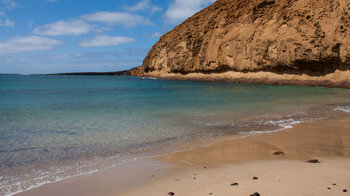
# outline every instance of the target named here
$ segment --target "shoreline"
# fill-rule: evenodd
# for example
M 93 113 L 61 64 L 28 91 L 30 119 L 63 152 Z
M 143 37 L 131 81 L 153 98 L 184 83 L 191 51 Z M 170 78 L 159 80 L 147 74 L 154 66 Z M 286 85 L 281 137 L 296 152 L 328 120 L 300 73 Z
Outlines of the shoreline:
M 258 169 L 263 164 L 267 171 L 276 172 L 273 168 L 290 169 L 303 169 L 316 166 L 314 174 L 320 173 L 320 169 L 327 170 L 334 168 L 338 170 L 345 167 L 345 172 L 339 180 L 338 184 L 342 181 L 350 181 L 350 176 L 346 171 L 350 171 L 350 133 L 346 134 L 350 129 L 346 127 L 350 122 L 350 118 L 347 114 L 346 117 L 342 117 L 298 124 L 293 128 L 273 133 L 253 135 L 248 137 L 215 142 L 211 145 L 198 147 L 191 150 L 178 152 L 156 158 L 137 161 L 115 168 L 89 175 L 77 177 L 50 184 L 21 193 L 16 195 L 62 195 L 69 193 L 73 195 L 103 195 L 137 195 L 144 193 L 155 195 L 166 195 L 170 190 L 179 193 L 175 195 L 183 195 L 186 191 L 195 192 L 202 196 L 204 192 L 198 186 L 210 187 L 229 179 L 228 175 L 237 175 L 234 170 L 242 171 L 242 177 L 231 180 L 244 180 L 248 174 L 255 175 L 249 171 Z M 195 173 L 210 179 L 213 172 L 222 177 L 213 179 L 214 181 L 207 180 L 199 182 L 193 180 Z M 228 185 L 228 189 L 214 188 L 215 192 L 225 195 L 233 188 Z M 306 159 L 320 159 L 321 164 L 305 164 Z M 277 151 L 283 151 L 285 156 L 275 156 L 271 154 Z M 339 142 L 340 138 L 343 146 L 337 146 L 335 141 Z M 196 183 L 196 186 L 188 186 L 188 183 Z M 242 192 L 250 190 L 248 185 Z M 326 130 L 330 128 L 335 131 L 330 132 Z M 269 190 L 262 190 L 261 193 L 267 192 Z M 188 180 L 180 180 L 184 177 Z
M 242 83 L 253 84 L 282 85 L 310 86 L 322 87 L 335 88 L 350 88 L 350 71 L 342 71 L 338 70 L 333 73 L 328 74 L 323 76 L 311 76 L 304 74 L 279 74 L 271 72 L 251 72 L 245 73 L 241 72 L 229 71 L 221 73 L 190 73 L 186 74 L 174 73 L 168 73 L 164 71 L 156 71 L 145 73 L 144 76 L 147 77 L 163 79 L 172 80 L 186 80 L 197 81 L 220 82 Z

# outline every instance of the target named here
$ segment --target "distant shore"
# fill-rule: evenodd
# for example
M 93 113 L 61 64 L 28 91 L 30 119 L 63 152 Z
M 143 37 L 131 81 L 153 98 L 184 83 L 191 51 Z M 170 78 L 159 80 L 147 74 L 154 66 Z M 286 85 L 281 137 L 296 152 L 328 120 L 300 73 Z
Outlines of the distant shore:
M 107 72 L 72 72 L 62 73 L 58 73 L 46 74 L 49 75 L 102 75 L 119 76 L 143 76 L 143 71 L 141 67 L 141 66 L 126 70 L 121 71 Z
M 76 72 L 62 73 L 46 74 L 49 75 L 114 75 L 118 76 L 129 75 L 127 70 L 123 71 L 109 72 Z
M 350 116 L 346 113 L 339 113 L 340 117 L 295 125 L 296 127 L 279 132 L 257 135 L 244 138 L 228 138 L 223 141 L 221 137 L 218 142 L 215 138 L 209 146 L 196 147 L 192 150 L 174 153 L 156 158 L 137 161 L 123 166 L 89 175 L 78 177 L 47 185 L 19 194 L 24 196 L 59 195 L 97 195 L 126 196 L 147 195 L 164 196 L 171 192 L 177 195 L 248 195 L 257 192 L 261 195 L 283 195 L 287 196 L 298 195 L 340 195 L 350 190 L 350 132 L 349 128 Z M 317 163 L 308 163 L 309 160 Z

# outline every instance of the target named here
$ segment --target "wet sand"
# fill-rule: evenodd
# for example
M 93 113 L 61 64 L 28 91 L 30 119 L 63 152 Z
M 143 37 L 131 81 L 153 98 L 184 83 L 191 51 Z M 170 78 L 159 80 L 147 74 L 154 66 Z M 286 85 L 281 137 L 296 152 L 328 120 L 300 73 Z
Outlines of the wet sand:
M 294 128 L 274 133 L 270 133 L 216 142 L 208 146 L 198 147 L 192 150 L 175 153 L 153 159 L 142 160 L 90 175 L 78 177 L 47 185 L 25 192 L 19 195 L 100 195 L 137 196 L 141 195 L 164 196 L 171 192 L 177 195 L 248 195 L 257 192 L 263 195 L 350 195 L 350 119 L 349 114 L 339 112 L 342 117 L 295 125 Z M 317 158 L 321 163 L 309 163 L 305 161 Z M 283 152 L 285 155 L 272 155 L 276 152 Z M 232 186 L 233 182 L 239 184 Z M 252 179 L 258 177 L 257 181 Z M 344 188 L 348 192 L 343 192 Z

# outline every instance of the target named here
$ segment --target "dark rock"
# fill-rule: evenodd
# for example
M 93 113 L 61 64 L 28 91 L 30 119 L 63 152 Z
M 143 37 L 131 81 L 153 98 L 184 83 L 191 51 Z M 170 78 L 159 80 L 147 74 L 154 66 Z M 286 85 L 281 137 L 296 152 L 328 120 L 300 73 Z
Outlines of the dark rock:
M 331 184 L 334 186 L 336 186 L 336 183 Z
M 320 163 L 319 160 L 315 159 L 310 160 L 306 161 L 306 162 L 311 163 Z
M 170 192 L 167 194 L 172 196 L 176 194 L 173 192 Z
M 257 192 L 254 193 L 249 195 L 252 196 L 259 196 L 261 195 Z
M 232 183 L 231 186 L 238 186 L 240 184 L 238 183 Z
M 347 192 L 347 189 L 343 189 L 343 192 Z
M 258 177 L 253 177 L 253 180 L 258 180 Z
M 209 193 L 209 195 L 213 195 L 213 193 Z
M 273 155 L 280 156 L 286 155 L 285 154 L 285 153 L 281 151 L 276 151 L 278 152 L 274 152 Z
M 331 190 L 330 186 L 329 188 L 328 186 L 328 190 Z

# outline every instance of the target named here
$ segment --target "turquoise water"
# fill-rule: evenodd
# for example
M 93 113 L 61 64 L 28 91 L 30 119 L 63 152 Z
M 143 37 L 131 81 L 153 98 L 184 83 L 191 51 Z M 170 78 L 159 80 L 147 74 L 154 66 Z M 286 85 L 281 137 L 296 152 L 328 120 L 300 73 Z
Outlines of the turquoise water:
M 238 84 L 159 80 L 133 77 L 99 76 L 84 76 L 0 75 L 0 194 L 10 194 L 31 188 L 46 183 L 99 170 L 103 167 L 110 167 L 134 158 L 134 154 L 141 152 L 162 148 L 162 146 L 214 136 L 236 134 L 248 134 L 259 132 L 279 130 L 300 122 L 330 117 L 336 113 L 348 111 L 350 104 L 350 90 L 312 87 L 280 86 Z

